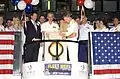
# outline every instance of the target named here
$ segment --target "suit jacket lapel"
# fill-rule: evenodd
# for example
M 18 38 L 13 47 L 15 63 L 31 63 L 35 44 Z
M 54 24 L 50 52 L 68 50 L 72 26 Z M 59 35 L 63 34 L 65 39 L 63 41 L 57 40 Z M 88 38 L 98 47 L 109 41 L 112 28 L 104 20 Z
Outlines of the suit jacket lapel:
M 35 26 L 34 25 L 31 20 L 31 24 L 36 32 L 38 29 L 36 30 Z

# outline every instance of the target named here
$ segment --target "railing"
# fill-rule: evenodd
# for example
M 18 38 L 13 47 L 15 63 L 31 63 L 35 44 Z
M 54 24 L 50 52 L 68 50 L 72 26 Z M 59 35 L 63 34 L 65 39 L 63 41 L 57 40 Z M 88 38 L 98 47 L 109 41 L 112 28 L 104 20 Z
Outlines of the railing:
M 59 56 L 63 53 L 59 54 L 58 51 L 58 46 L 59 42 L 71 42 L 78 43 L 78 41 L 68 40 L 61 40 L 55 39 L 57 40 L 43 40 L 38 39 L 34 40 L 30 42 L 25 44 L 25 46 L 36 42 L 42 43 L 51 42 L 55 42 L 56 44 L 56 55 L 52 55 L 53 54 L 49 52 L 51 55 L 51 56 L 55 57 L 57 61 L 58 59 L 59 61 Z

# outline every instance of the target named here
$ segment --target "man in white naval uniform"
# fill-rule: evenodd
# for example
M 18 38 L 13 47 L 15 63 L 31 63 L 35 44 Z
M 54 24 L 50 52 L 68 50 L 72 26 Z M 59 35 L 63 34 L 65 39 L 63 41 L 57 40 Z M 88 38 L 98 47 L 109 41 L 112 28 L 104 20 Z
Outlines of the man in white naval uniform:
M 70 12 L 66 12 L 63 16 L 64 19 L 68 24 L 67 32 L 65 32 L 62 34 L 61 34 L 63 37 L 63 39 L 75 41 L 77 41 L 78 33 L 78 25 L 74 19 L 72 19 L 72 14 Z M 69 54 L 69 58 L 71 62 L 77 62 L 78 60 L 78 43 L 72 42 L 68 42 L 66 43 L 67 45 Z
M 41 30 L 43 35 L 43 39 L 45 39 L 45 40 L 50 40 L 49 35 L 51 32 L 58 32 L 59 31 L 59 27 L 58 24 L 53 21 L 54 18 L 54 14 L 52 12 L 50 12 L 47 14 L 47 19 L 49 20 L 41 25 Z M 48 51 L 48 48 L 46 49 L 47 45 L 49 45 L 50 42 L 47 42 L 45 43 L 45 49 L 43 49 L 43 47 L 40 48 L 40 51 L 44 53 L 39 53 L 39 56 L 42 56 L 44 54 L 44 57 L 45 59 L 39 59 L 40 62 L 41 60 L 49 61 L 52 60 L 52 56 L 50 56 L 48 52 L 50 52 Z M 42 58 L 42 57 L 39 57 L 39 58 Z M 45 36 L 47 37 L 45 38 Z M 44 50 L 46 50 L 44 51 Z M 44 52 L 45 52 L 45 53 Z M 46 52 L 47 52 L 47 53 Z
M 50 12 L 50 13 L 47 14 L 47 19 L 49 20 L 41 25 L 41 29 L 42 33 L 44 31 L 50 32 L 49 31 L 51 32 L 52 31 L 58 31 L 59 29 L 59 28 L 58 24 L 53 21 L 54 17 L 54 14 Z

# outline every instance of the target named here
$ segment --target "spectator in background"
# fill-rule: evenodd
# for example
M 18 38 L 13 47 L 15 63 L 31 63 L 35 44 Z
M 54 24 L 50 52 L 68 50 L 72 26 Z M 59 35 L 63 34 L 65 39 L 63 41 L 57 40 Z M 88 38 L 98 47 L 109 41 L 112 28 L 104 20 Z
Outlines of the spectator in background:
M 88 32 L 90 32 L 94 30 L 92 25 L 88 24 L 87 19 L 87 17 L 85 16 L 80 17 L 82 18 L 81 25 L 79 27 L 79 43 L 78 56 L 78 60 L 79 62 L 83 62 L 88 63 Z
M 26 21 L 30 21 L 29 15 L 28 17 L 26 14 Z
M 12 19 L 7 19 L 6 22 L 6 28 L 8 25 L 8 27 L 12 26 Z
M 0 16 L 0 31 L 5 31 L 5 27 L 3 25 L 3 20 L 4 22 L 3 16 Z
M 57 19 L 55 17 L 53 20 L 54 23 L 58 24 L 59 23 Z
M 19 18 L 20 17 L 14 17 L 13 22 L 13 27 L 15 30 L 16 31 L 21 31 L 22 27 L 21 22 Z
M 94 30 L 99 29 L 100 23 L 98 18 L 94 18 L 96 19 L 93 21 Z
M 81 18 L 80 17 L 76 17 L 75 20 L 77 22 L 78 26 L 78 38 L 76 39 L 79 39 L 79 28 L 80 30 L 79 26 L 81 25 Z
M 26 37 L 24 33 L 24 25 L 26 28 L 26 22 L 30 21 L 29 16 L 27 15 L 23 15 L 21 18 L 21 34 L 22 38 L 21 36 L 22 42 L 21 41 L 22 48 L 22 52 L 23 58 L 24 60 L 24 46 Z
M 26 22 L 30 20 L 29 18 L 30 17 L 26 15 L 26 17 L 24 17 L 21 19 L 21 23 L 22 27 L 24 26 L 25 22 L 26 19 Z
M 110 29 L 110 32 L 120 32 L 120 23 L 118 17 L 114 17 L 113 20 L 114 27 Z
M 42 14 L 39 18 L 39 24 L 42 25 L 46 20 L 44 16 Z
M 98 20 L 96 20 L 94 24 L 94 30 L 96 31 L 100 30 L 100 21 Z
M 13 27 L 12 23 L 12 19 L 8 19 L 7 21 L 6 19 L 6 26 L 5 31 L 15 31 L 15 29 Z
M 13 16 L 12 21 L 14 21 L 16 17 L 17 16 Z
M 108 24 L 106 19 L 105 18 L 101 18 L 98 23 L 97 26 L 99 27 L 94 31 L 103 32 L 108 32 L 109 30 Z
M 81 24 L 80 17 L 76 17 L 75 20 L 78 24 L 79 26 Z

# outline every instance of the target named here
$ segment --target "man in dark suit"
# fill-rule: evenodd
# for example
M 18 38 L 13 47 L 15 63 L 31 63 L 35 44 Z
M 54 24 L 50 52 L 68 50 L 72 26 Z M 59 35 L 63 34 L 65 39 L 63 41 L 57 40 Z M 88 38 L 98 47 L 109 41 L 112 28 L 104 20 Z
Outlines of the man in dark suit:
M 39 23 L 36 23 L 37 15 L 37 13 L 31 13 L 31 20 L 26 22 L 25 26 L 24 27 L 24 32 L 26 36 L 26 41 L 25 42 L 26 46 L 25 44 L 25 48 L 24 52 L 25 50 L 24 55 L 24 63 L 37 61 L 38 60 L 38 56 L 40 45 L 40 43 L 39 42 L 31 43 L 33 39 L 36 39 L 34 38 L 38 39 L 42 39 L 41 27 L 40 29 L 41 26 L 37 24 Z

